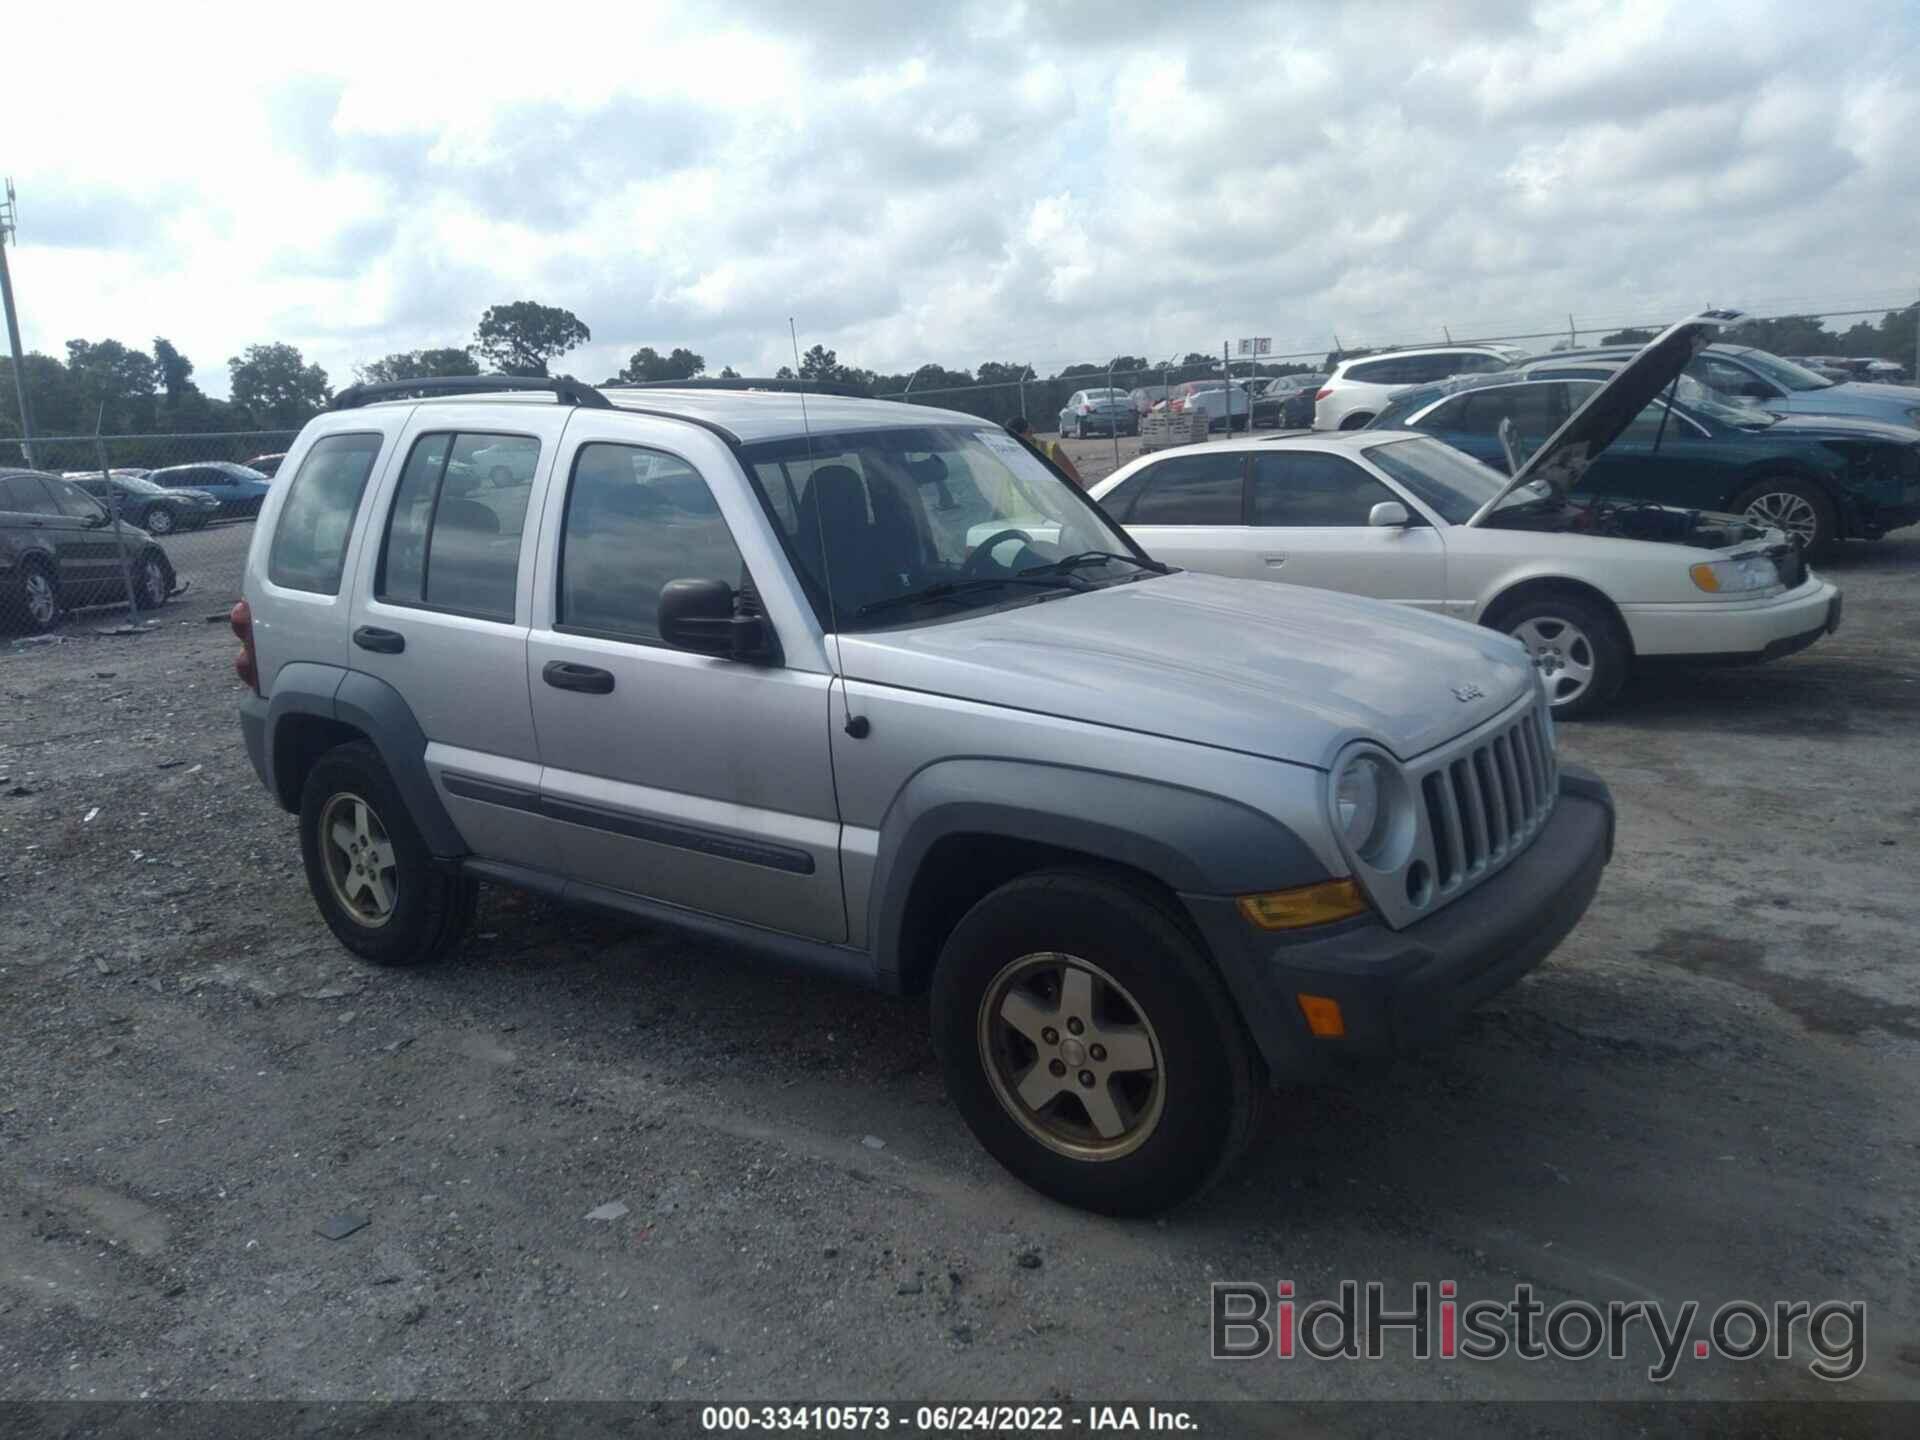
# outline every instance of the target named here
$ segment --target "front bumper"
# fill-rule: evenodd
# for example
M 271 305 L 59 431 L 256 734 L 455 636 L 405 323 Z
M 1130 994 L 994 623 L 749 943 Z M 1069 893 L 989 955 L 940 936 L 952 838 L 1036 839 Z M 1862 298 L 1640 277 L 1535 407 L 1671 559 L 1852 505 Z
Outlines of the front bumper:
M 1552 817 L 1527 850 L 1492 878 L 1422 921 L 1396 932 L 1375 918 L 1363 918 L 1286 937 L 1256 930 L 1240 916 L 1234 898 L 1185 896 L 1277 1085 L 1309 1077 L 1338 1056 L 1382 1058 L 1417 1048 L 1451 1029 L 1474 1005 L 1516 981 L 1550 954 L 1585 913 L 1613 851 L 1614 807 L 1606 786 L 1588 771 L 1562 764 L 1561 789 Z M 1346 1033 L 1341 1038 L 1315 1039 L 1309 1032 L 1295 996 L 1303 993 L 1335 999 L 1341 1007 Z
M 1699 660 L 1767 660 L 1806 647 L 1838 627 L 1841 609 L 1840 590 L 1810 573 L 1801 586 L 1777 596 L 1753 601 L 1713 601 L 1619 606 L 1638 658 L 1666 657 Z

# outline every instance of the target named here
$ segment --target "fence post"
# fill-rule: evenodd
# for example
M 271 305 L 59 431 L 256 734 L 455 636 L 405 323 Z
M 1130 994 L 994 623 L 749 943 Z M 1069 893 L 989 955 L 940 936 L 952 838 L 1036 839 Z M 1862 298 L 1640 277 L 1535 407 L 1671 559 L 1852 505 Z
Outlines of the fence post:
M 1120 463 L 1118 441 L 1119 437 L 1117 420 L 1111 420 L 1110 428 L 1113 444 L 1114 467 L 1118 470 Z M 1111 356 L 1107 372 L 1108 388 L 1108 401 L 1111 405 L 1114 370 Z M 1131 402 L 1129 397 L 1129 408 L 1131 408 Z
M 108 510 L 113 528 L 123 581 L 128 599 L 130 621 L 137 620 L 140 613 L 139 601 L 128 559 L 121 523 L 119 495 L 113 484 L 102 432 L 104 405 L 102 401 L 97 413 L 94 437 L 97 459 L 108 496 Z

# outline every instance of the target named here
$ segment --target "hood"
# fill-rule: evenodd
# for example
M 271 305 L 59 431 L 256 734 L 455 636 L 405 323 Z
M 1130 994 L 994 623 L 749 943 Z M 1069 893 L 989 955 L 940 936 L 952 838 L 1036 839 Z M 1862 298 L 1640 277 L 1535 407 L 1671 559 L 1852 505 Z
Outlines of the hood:
M 1181 572 L 961 620 L 843 637 L 841 663 L 849 679 L 1153 734 L 1322 768 L 1351 739 L 1369 738 L 1406 760 L 1495 716 L 1538 683 L 1519 644 L 1488 629 L 1386 603 L 1296 586 Z
M 1781 418 L 1760 433 L 1816 439 L 1851 439 L 1909 445 L 1920 443 L 1920 435 L 1915 428 L 1865 416 L 1818 414 L 1772 411 Z M 1916 396 L 1915 404 L 1920 407 L 1920 396 Z
M 1720 327 L 1741 318 L 1741 311 L 1707 311 L 1673 325 L 1637 353 L 1600 387 L 1526 461 L 1511 466 L 1511 480 L 1466 523 L 1479 526 L 1509 495 L 1532 480 L 1543 480 L 1562 497 L 1577 484 L 1587 465 L 1626 429 L 1643 408 L 1670 386 Z

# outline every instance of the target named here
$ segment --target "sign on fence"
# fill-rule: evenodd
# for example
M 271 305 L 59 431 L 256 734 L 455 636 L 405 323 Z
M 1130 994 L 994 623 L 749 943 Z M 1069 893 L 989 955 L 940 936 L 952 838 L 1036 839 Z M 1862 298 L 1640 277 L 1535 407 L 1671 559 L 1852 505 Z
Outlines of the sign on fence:
M 1271 355 L 1273 344 L 1271 337 L 1240 338 L 1237 343 L 1237 354 L 1242 357 Z

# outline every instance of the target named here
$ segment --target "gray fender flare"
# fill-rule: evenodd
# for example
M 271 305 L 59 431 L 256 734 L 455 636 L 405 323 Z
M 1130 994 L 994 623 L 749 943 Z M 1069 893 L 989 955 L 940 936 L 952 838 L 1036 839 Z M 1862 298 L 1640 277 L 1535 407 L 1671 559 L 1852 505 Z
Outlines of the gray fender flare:
M 298 662 L 283 666 L 275 676 L 264 719 L 263 777 L 281 802 L 297 809 L 298 794 L 289 797 L 274 764 L 278 727 L 290 716 L 309 715 L 344 723 L 360 731 L 374 745 L 431 853 L 440 859 L 462 856 L 469 849 L 451 820 L 427 770 L 424 757 L 428 740 L 399 691 L 374 676 L 325 664 Z
M 1228 798 L 1141 778 L 1043 763 L 960 758 L 938 763 L 918 772 L 900 791 L 882 824 L 868 911 L 870 941 L 883 987 L 914 979 L 901 975 L 903 935 L 909 901 L 923 861 L 938 841 L 956 834 L 985 834 L 1073 850 L 1149 874 L 1177 894 L 1234 895 L 1312 884 L 1330 877 L 1321 862 L 1299 837 L 1270 815 Z

